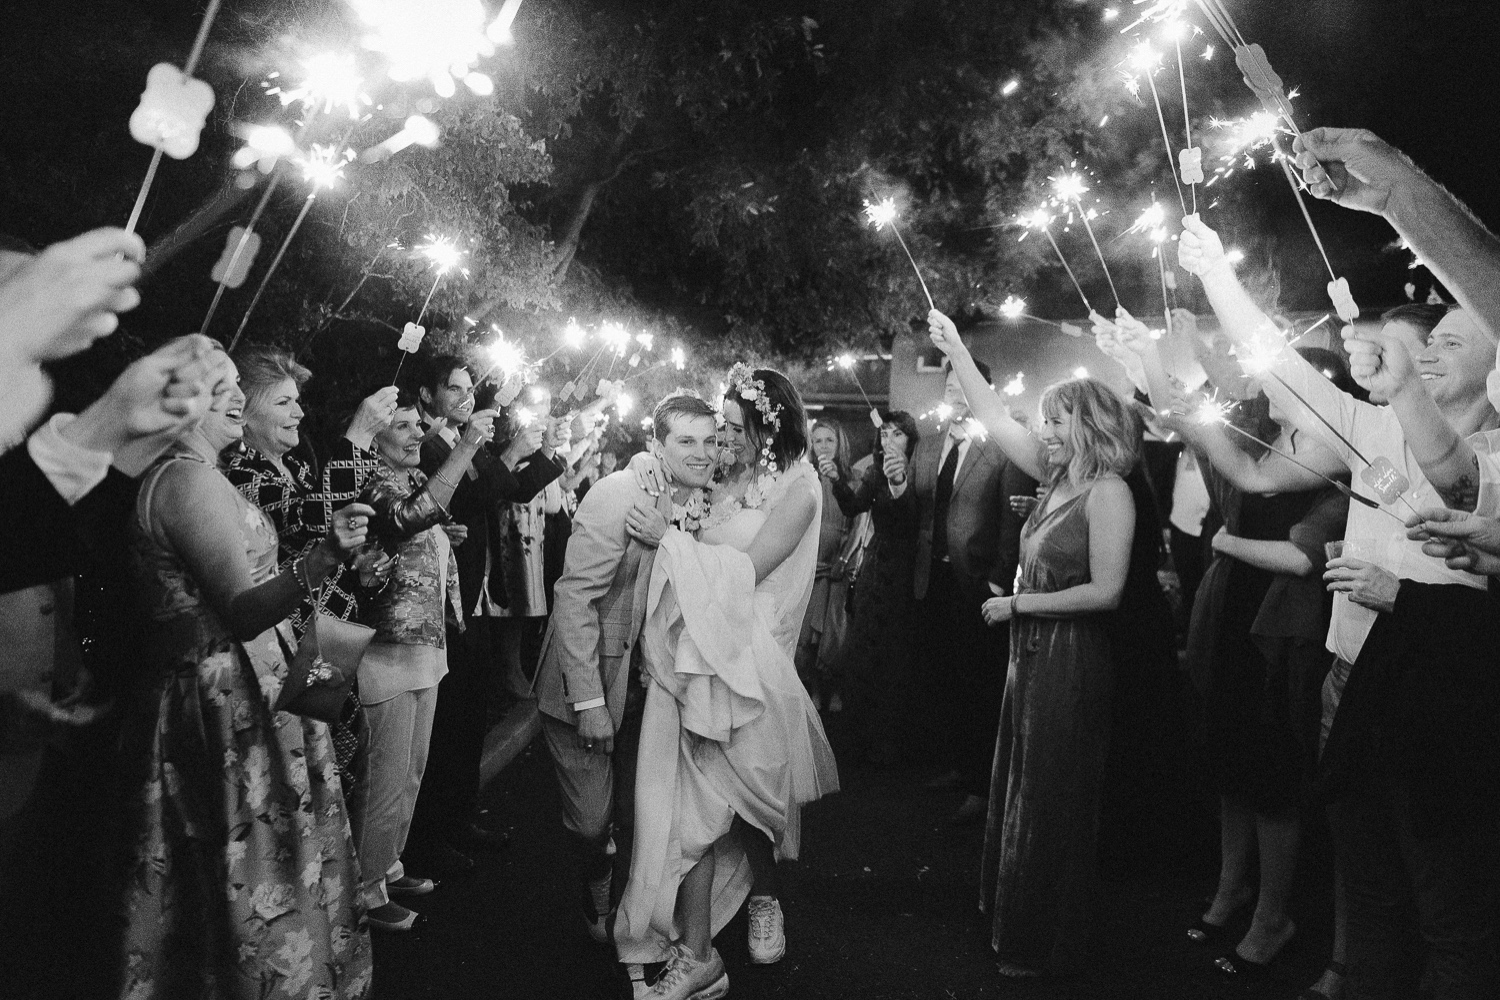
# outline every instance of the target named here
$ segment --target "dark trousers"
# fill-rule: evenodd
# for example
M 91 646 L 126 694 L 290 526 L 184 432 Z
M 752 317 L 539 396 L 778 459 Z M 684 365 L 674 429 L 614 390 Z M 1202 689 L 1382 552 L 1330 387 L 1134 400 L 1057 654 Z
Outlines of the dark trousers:
M 1330 808 L 1334 842 L 1344 880 L 1347 910 L 1348 936 L 1344 1000 L 1421 997 L 1425 1000 L 1476 1000 L 1500 996 L 1500 830 L 1492 823 L 1476 823 L 1440 837 L 1414 836 L 1408 786 L 1388 764 L 1365 789 L 1345 796 Z
M 1171 524 L 1170 529 L 1170 551 L 1173 565 L 1178 577 L 1182 602 L 1178 627 L 1179 633 L 1185 633 L 1192 610 L 1196 593 L 1206 568 L 1205 557 L 1206 544 L 1204 537 L 1190 535 Z
M 424 846 L 449 839 L 475 817 L 484 739 L 487 731 L 486 692 L 491 660 L 486 622 L 473 621 L 462 634 L 450 625 L 447 630 L 448 671 L 439 686 L 427 764 L 413 817 L 409 840 L 418 851 Z
M 960 577 L 949 562 L 934 561 L 931 567 L 927 595 L 915 605 L 919 622 L 917 651 L 918 677 L 926 677 L 929 707 L 925 726 L 936 760 L 961 773 L 963 792 L 981 797 L 987 796 L 1007 667 L 1008 627 L 988 628 L 980 614 L 984 601 L 993 596 L 984 582 Z

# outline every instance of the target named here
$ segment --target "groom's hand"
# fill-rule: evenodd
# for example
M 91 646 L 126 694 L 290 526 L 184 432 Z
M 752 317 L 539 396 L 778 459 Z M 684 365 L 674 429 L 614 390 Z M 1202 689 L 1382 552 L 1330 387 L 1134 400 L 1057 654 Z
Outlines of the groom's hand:
M 577 713 L 577 738 L 580 748 L 589 753 L 608 755 L 612 753 L 613 745 L 614 729 L 607 706 L 597 706 Z

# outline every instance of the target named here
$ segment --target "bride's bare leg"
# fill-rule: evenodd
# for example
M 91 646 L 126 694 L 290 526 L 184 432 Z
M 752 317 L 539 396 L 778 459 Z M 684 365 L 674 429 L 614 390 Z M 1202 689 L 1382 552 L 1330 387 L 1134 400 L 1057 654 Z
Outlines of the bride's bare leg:
M 772 841 L 758 829 L 736 816 L 734 834 L 738 836 L 750 866 L 752 875 L 751 895 L 779 898 L 779 879 Z
M 709 850 L 697 864 L 687 873 L 678 889 L 677 902 L 678 916 L 684 929 L 683 943 L 690 949 L 698 960 L 706 960 L 710 953 L 712 941 L 712 923 L 711 914 L 712 892 L 715 870 L 715 859 L 713 851 Z

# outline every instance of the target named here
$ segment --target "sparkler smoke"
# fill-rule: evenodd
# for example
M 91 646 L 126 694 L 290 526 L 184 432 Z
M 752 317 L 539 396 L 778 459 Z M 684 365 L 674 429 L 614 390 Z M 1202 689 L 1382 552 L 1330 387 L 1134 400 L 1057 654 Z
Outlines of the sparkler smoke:
M 364 108 L 373 102 L 363 90 L 364 83 L 353 55 L 330 52 L 322 52 L 304 60 L 302 79 L 295 87 L 273 87 L 266 92 L 278 97 L 284 107 L 299 102 L 305 111 L 331 113 L 339 109 L 346 110 L 351 121 L 359 120 Z
M 182 70 L 183 77 L 191 78 L 201 57 L 210 30 L 220 8 L 222 0 L 210 0 L 200 23 L 199 29 Z M 125 233 L 134 233 L 161 162 L 164 150 L 159 146 L 154 149 L 148 168 L 125 226 Z
M 299 164 L 304 179 L 310 184 L 311 188 L 299 212 L 262 279 L 228 347 L 231 353 L 242 336 L 257 305 L 316 199 L 320 189 L 331 188 L 342 179 L 344 166 L 354 157 L 352 150 L 346 149 L 341 152 L 334 146 L 315 145 Z
M 893 198 L 888 197 L 877 203 L 873 204 L 867 200 L 864 201 L 864 213 L 867 219 L 878 231 L 888 225 L 896 236 L 912 267 L 931 309 L 935 309 L 935 305 L 918 266 L 913 257 L 896 223 L 897 212 Z
M 1051 179 L 1054 190 L 1059 198 L 1065 202 L 1071 201 L 1077 208 L 1081 219 L 1099 259 L 1117 309 L 1120 305 L 1120 299 L 1100 246 L 1090 224 L 1088 212 L 1081 206 L 1081 197 L 1088 189 L 1081 175 L 1076 173 L 1065 173 Z

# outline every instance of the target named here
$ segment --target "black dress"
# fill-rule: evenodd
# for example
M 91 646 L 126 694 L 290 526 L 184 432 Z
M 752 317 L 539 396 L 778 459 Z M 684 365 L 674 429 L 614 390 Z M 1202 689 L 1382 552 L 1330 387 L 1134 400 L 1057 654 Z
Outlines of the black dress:
M 1200 584 L 1189 632 L 1188 651 L 1190 673 L 1202 703 L 1202 740 L 1211 783 L 1219 795 L 1245 802 L 1256 812 L 1273 814 L 1296 809 L 1307 777 L 1306 741 L 1293 720 L 1298 713 L 1287 703 L 1286 675 L 1251 634 L 1277 574 L 1217 553 Z M 1325 498 L 1321 491 L 1268 495 L 1241 493 L 1203 463 L 1210 491 L 1220 506 L 1228 532 L 1241 538 L 1269 541 L 1288 541 L 1294 528 Z M 1317 655 L 1317 650 L 1298 646 L 1297 655 Z
M 894 503 L 882 467 L 875 462 L 852 487 L 843 481 L 832 484 L 833 495 L 848 518 L 869 510 L 875 530 L 854 588 L 853 612 L 835 673 L 844 680 L 846 727 L 855 749 L 879 763 L 894 763 L 909 756 L 916 738 L 909 710 L 917 693 L 911 665 L 915 611 L 912 585 L 917 539 L 916 521 L 911 508 Z

